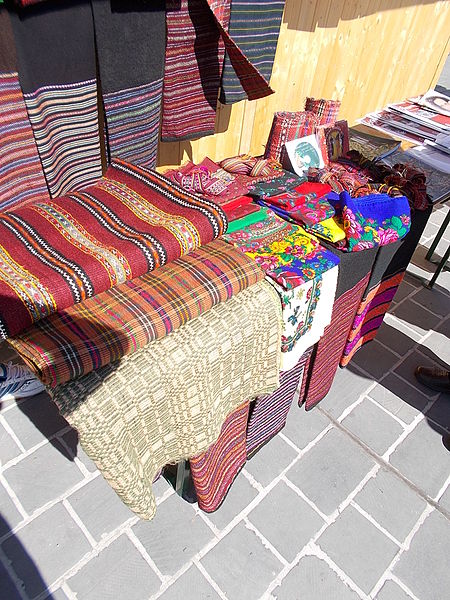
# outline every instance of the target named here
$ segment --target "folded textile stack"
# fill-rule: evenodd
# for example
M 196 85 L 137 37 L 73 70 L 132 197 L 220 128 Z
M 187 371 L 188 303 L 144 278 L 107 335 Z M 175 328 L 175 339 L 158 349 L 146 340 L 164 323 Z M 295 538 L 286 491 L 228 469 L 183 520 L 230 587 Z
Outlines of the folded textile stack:
M 229 414 L 244 402 L 256 396 L 274 391 L 279 383 L 280 329 L 281 321 L 279 297 L 266 281 L 261 281 L 188 323 L 171 334 L 122 359 L 53 390 L 52 395 L 61 413 L 79 433 L 83 447 L 124 502 L 142 518 L 152 518 L 156 508 L 151 486 L 156 474 L 163 466 L 196 456 L 205 451 L 217 440 L 224 421 Z
M 190 194 L 157 173 L 116 160 L 98 182 L 82 191 L 46 202 L 34 202 L 10 212 L 2 214 L 0 220 L 0 293 L 2 300 L 0 307 L 0 337 L 6 338 L 19 333 L 39 320 L 126 281 L 140 276 L 189 252 L 221 235 L 226 227 L 226 218 L 219 206 L 198 196 Z

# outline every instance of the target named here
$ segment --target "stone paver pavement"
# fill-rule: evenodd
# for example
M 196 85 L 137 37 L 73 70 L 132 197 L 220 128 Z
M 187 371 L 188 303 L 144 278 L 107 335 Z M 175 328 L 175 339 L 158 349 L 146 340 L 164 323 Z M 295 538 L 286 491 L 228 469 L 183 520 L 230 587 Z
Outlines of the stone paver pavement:
M 260 599 L 297 600 L 443 600 L 449 597 L 450 499 L 450 453 L 442 446 L 442 433 L 450 428 L 450 396 L 434 393 L 416 383 L 413 373 L 416 363 L 436 364 L 450 360 L 450 273 L 442 273 L 434 290 L 425 289 L 418 278 L 407 275 L 376 341 L 366 346 L 346 370 L 339 370 L 329 395 L 309 414 L 293 405 L 286 428 L 245 465 L 220 509 L 210 516 L 180 498 L 162 477 L 154 485 L 159 507 L 154 521 L 142 522 L 122 504 L 79 446 L 76 433 L 61 419 L 46 394 L 16 403 L 3 402 L 0 412 L 0 599 L 106 600 L 110 598 L 129 600 L 255 600 Z M 422 259 L 425 251 L 419 247 L 410 271 L 428 278 L 434 267 Z M 428 246 L 447 207 L 437 208 L 420 244 Z M 0 358 L 15 357 L 4 345 Z

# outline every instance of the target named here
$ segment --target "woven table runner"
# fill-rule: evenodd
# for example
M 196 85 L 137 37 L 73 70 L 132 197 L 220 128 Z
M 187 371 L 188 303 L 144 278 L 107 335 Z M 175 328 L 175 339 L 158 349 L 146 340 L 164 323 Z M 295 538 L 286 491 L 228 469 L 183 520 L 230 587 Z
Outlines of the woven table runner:
M 48 187 L 52 197 L 92 184 L 102 175 L 99 136 L 94 35 L 93 23 L 90 3 L 62 2 L 48 4 L 44 2 L 29 9 L 10 13 L 17 51 L 20 82 Z
M 155 167 L 156 161 L 161 105 L 166 31 L 165 18 L 165 0 L 154 0 L 150 3 L 145 3 L 140 0 L 121 0 L 113 3 L 109 0 L 94 0 L 92 4 L 98 60 L 106 120 L 106 133 L 110 157 L 118 157 L 142 166 Z
M 280 28 L 285 1 L 281 0 L 232 0 L 229 29 L 229 34 L 240 47 L 245 55 L 267 81 L 270 80 Z M 220 101 L 224 104 L 231 104 L 247 98 L 246 94 L 227 54 L 223 69 L 221 85 Z
M 403 279 L 407 267 L 416 248 L 431 213 L 431 206 L 427 210 L 422 211 L 415 210 L 411 214 L 411 229 L 404 239 L 391 245 L 379 248 L 368 284 L 352 325 L 340 362 L 341 366 L 346 366 L 360 347 L 374 339 L 379 328 L 383 322 L 384 316 L 388 310 L 397 290 Z
M 121 360 L 53 390 L 52 395 L 61 413 L 78 432 L 82 446 L 124 502 L 142 518 L 152 518 L 157 508 L 151 487 L 156 474 L 164 465 L 197 456 L 207 450 L 217 439 L 226 417 L 246 400 L 277 389 L 279 382 L 280 330 L 281 319 L 279 298 L 268 282 L 261 281 L 224 303 L 218 305 L 164 338 L 151 343 L 145 348 Z
M 222 240 L 216 240 L 161 268 L 115 287 L 40 321 L 21 335 L 9 340 L 16 350 L 43 382 L 51 387 L 79 377 L 117 360 L 144 347 L 150 342 L 163 337 L 222 302 L 226 301 L 241 291 L 263 279 L 264 275 L 255 262 Z
M 246 434 L 249 409 L 249 404 L 248 400 L 229 415 L 222 426 L 218 440 L 205 452 L 200 455 L 190 459 L 191 475 L 199 507 L 206 512 L 212 512 L 218 509 L 225 498 L 235 478 L 246 462 Z
M 264 77 L 248 59 L 227 32 L 230 13 L 230 0 L 167 0 L 167 39 L 165 59 L 162 128 L 162 141 L 175 141 L 200 137 L 214 134 L 216 108 L 225 52 L 225 48 L 235 71 L 249 99 L 258 99 L 273 93 Z
M 0 210 L 4 211 L 26 203 L 32 199 L 43 200 L 48 199 L 48 191 L 27 112 L 18 77 L 14 41 L 9 15 L 5 9 L 0 8 L 0 158 Z
M 109 168 L 105 176 L 94 185 L 80 192 L 46 202 L 35 202 L 14 211 L 0 215 L 0 337 L 14 336 L 39 320 L 126 281 L 142 275 L 172 261 L 221 235 L 226 227 L 226 217 L 221 208 L 209 201 L 188 193 L 156 172 L 137 167 L 116 159 Z

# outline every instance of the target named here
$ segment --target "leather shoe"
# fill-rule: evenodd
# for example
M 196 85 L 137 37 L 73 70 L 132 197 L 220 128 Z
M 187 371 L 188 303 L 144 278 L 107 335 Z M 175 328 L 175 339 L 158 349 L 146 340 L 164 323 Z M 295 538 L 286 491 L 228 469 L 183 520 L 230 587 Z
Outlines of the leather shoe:
M 438 392 L 450 393 L 450 371 L 437 368 L 431 368 L 422 366 L 418 366 L 415 371 L 415 375 L 418 381 L 427 387 Z

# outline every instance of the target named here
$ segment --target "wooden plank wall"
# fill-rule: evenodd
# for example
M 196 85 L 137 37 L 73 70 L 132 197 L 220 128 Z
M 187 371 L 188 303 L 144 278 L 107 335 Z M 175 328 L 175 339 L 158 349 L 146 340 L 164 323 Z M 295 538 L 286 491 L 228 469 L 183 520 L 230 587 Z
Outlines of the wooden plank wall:
M 278 110 L 302 110 L 306 96 L 340 99 L 342 103 L 340 115 L 351 123 L 366 113 L 380 108 L 388 103 L 421 93 L 434 86 L 449 52 L 450 2 L 446 0 L 434 2 L 407 0 L 286 0 L 271 82 L 276 94 L 254 102 L 243 101 L 231 106 L 219 106 L 216 121 L 216 134 L 190 142 L 172 143 L 159 143 L 159 165 L 177 165 L 189 159 L 199 161 L 206 155 L 214 160 L 244 152 L 263 153 L 274 112 Z

